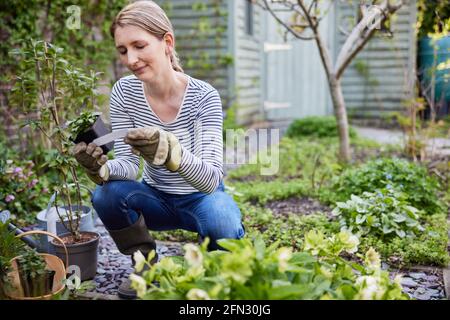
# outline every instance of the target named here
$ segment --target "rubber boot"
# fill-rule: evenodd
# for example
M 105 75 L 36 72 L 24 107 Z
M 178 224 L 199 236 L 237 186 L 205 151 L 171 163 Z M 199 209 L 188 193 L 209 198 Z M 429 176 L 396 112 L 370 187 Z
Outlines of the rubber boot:
M 143 215 L 140 215 L 137 221 L 131 226 L 118 230 L 108 230 L 112 239 L 113 239 L 119 250 L 122 254 L 131 256 L 133 267 L 135 263 L 134 263 L 132 256 L 136 251 L 140 250 L 145 257 L 154 249 L 156 253 L 156 242 L 150 235 L 147 228 Z M 118 292 L 119 297 L 125 299 L 136 299 L 136 291 L 131 288 L 131 282 L 128 278 L 123 281 L 119 287 Z M 157 253 L 150 263 L 153 264 L 157 262 L 158 258 Z

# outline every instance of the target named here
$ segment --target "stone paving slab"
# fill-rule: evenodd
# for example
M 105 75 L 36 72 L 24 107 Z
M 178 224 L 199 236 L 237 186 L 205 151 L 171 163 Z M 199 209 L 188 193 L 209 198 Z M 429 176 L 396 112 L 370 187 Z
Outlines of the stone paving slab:
M 384 144 L 403 144 L 405 140 L 405 137 L 402 131 L 396 130 L 391 130 L 378 128 L 368 127 L 363 127 L 353 126 L 357 132 L 361 137 L 368 138 Z M 437 138 L 430 138 L 427 142 L 427 151 L 432 154 L 446 156 L 450 155 L 450 138 Z

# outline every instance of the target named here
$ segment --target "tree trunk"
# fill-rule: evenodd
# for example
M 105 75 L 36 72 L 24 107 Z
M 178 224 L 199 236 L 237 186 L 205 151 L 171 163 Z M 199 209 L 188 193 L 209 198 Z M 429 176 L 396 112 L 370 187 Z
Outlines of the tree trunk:
M 345 103 L 342 91 L 341 82 L 337 79 L 333 77 L 330 77 L 329 80 L 330 91 L 332 99 L 334 111 L 337 122 L 340 146 L 339 153 L 339 157 L 341 161 L 346 163 L 350 162 L 351 158 L 350 144 L 349 137 L 349 129 Z

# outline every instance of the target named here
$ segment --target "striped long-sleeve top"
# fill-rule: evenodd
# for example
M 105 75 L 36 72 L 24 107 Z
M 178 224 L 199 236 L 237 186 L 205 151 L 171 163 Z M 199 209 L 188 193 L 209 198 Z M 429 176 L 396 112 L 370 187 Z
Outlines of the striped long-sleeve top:
M 188 82 L 181 106 L 175 119 L 168 123 L 161 121 L 149 104 L 145 96 L 142 81 L 132 75 L 121 78 L 113 87 L 110 99 L 110 118 L 113 131 L 128 128 L 137 128 L 149 126 L 157 127 L 173 133 L 179 139 L 182 149 L 182 158 L 180 167 L 177 172 L 170 172 L 163 166 L 156 166 L 145 161 L 143 178 L 147 183 L 161 191 L 173 194 L 188 194 L 199 191 L 211 194 L 218 186 L 223 176 L 223 152 L 222 129 L 223 122 L 222 105 L 219 93 L 208 83 L 188 76 Z M 114 159 L 107 162 L 110 173 L 110 180 L 136 180 L 139 169 L 140 158 L 131 152 L 131 146 L 124 143 L 122 139 L 116 139 L 114 146 Z

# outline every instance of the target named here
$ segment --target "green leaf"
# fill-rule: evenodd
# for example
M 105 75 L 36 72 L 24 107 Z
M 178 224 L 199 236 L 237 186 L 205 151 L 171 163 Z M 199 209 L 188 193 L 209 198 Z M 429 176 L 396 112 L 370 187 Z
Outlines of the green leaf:
M 358 216 L 357 214 L 356 221 L 355 219 L 356 224 L 361 224 L 365 221 L 366 221 L 367 216 L 365 215 L 363 215 L 359 214 Z

